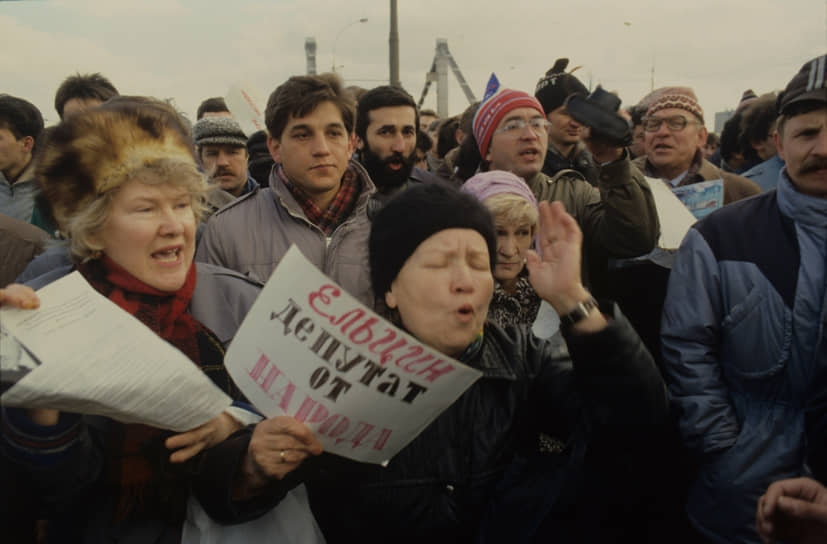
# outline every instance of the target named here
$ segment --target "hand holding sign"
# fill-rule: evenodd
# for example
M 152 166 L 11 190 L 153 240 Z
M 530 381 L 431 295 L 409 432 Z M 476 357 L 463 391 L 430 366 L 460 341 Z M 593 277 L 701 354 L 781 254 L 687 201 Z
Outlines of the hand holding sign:
M 251 487 L 265 485 L 271 478 L 282 479 L 291 471 L 298 467 L 308 456 L 319 455 L 322 451 L 322 445 L 310 429 L 293 418 L 285 416 L 277 416 L 263 421 L 256 426 L 249 445 L 243 468 L 245 478 Z
M 247 315 L 225 356 L 225 366 L 239 388 L 260 412 L 274 419 L 263 425 L 274 432 L 255 429 L 263 443 L 270 444 L 269 455 L 260 449 L 258 439 L 251 447 L 253 459 L 261 464 L 262 473 L 283 476 L 289 467 L 278 465 L 296 465 L 307 456 L 318 453 L 322 446 L 328 452 L 365 462 L 381 463 L 388 460 L 416 436 L 480 376 L 479 372 L 457 362 L 429 347 L 389 323 L 354 299 L 308 262 L 294 245 L 284 256 Z M 299 427 L 287 426 L 276 416 L 290 416 Z M 300 429 L 306 426 L 316 436 L 312 440 Z

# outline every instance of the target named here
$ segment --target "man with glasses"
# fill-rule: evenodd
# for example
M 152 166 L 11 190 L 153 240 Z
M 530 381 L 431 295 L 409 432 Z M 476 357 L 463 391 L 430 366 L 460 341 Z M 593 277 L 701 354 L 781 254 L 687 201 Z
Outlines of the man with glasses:
M 541 172 L 548 146 L 547 120 L 542 106 L 536 98 L 523 92 L 510 89 L 498 89 L 498 84 L 493 77 L 485 98 L 477 111 L 472 124 L 473 134 L 480 152 L 482 170 L 507 170 L 523 178 L 539 200 L 560 201 L 577 221 L 584 235 L 583 267 L 582 272 L 585 283 L 590 283 L 590 276 L 606 269 L 606 257 L 631 257 L 647 253 L 654 247 L 659 231 L 659 224 L 651 191 L 641 173 L 632 165 L 624 148 L 603 147 L 594 151 L 594 157 L 601 165 L 599 171 L 599 189 L 591 185 L 575 172 L 564 170 L 552 178 Z
M 643 121 L 645 155 L 635 160 L 635 164 L 649 176 L 661 179 L 673 187 L 683 186 L 710 180 L 723 180 L 723 201 L 724 205 L 761 192 L 760 187 L 748 179 L 719 169 L 704 158 L 703 150 L 707 137 L 707 131 L 704 126 L 703 111 L 693 90 L 687 87 L 664 87 L 652 93 L 648 109 Z
M 793 540 L 783 531 L 803 527 L 803 522 L 776 510 L 775 496 L 758 500 L 772 481 L 816 474 L 813 470 L 825 463 L 823 443 L 827 420 L 824 385 L 827 381 L 827 119 L 827 54 L 805 64 L 778 98 L 778 120 L 774 139 L 785 166 L 779 173 L 776 189 L 719 209 L 693 226 L 684 239 L 671 272 L 662 323 L 664 369 L 672 401 L 677 410 L 683 442 L 699 467 L 688 495 L 687 514 L 706 542 L 757 544 L 756 509 L 765 541 L 826 542 L 821 538 Z M 680 115 L 683 109 L 675 108 L 654 111 L 656 118 Z

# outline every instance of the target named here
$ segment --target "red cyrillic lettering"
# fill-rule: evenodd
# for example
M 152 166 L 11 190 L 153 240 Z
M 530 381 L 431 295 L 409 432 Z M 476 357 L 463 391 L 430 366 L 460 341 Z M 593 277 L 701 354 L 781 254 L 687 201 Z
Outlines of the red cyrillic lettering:
M 317 300 L 325 305 L 329 305 L 331 301 L 331 297 L 335 298 L 340 296 L 341 293 L 339 289 L 333 285 L 327 284 L 320 287 L 318 291 L 309 294 L 308 301 L 309 306 L 318 314 L 323 317 L 329 319 L 331 322 L 336 318 L 324 312 L 319 308 L 317 306 Z M 326 294 L 328 291 L 330 295 Z
M 418 375 L 428 374 L 425 380 L 432 382 L 442 375 L 452 372 L 454 368 L 452 364 L 439 359 L 418 373 Z M 437 367 L 440 363 L 444 364 L 443 368 Z
M 371 317 L 351 332 L 349 336 L 350 340 L 356 344 L 363 344 L 371 341 L 373 337 L 373 332 L 370 327 L 378 321 L 378 319 Z

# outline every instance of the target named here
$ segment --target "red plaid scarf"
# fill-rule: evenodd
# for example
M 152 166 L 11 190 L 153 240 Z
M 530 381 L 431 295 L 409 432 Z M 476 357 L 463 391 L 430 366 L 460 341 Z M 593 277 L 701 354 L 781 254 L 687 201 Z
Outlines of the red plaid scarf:
M 78 265 L 78 270 L 96 290 L 136 318 L 181 351 L 200 367 L 201 359 L 198 338 L 209 331 L 186 312 L 196 284 L 196 266 L 192 264 L 187 274 L 184 285 L 175 293 L 162 292 L 142 282 L 109 258 L 105 257 Z M 170 452 L 163 448 L 163 438 L 168 435 L 167 431 L 139 424 L 124 424 L 109 436 L 107 446 L 107 482 L 120 490 L 116 514 L 116 520 L 122 520 L 156 502 L 166 492 L 162 490 L 184 485 L 181 481 L 172 482 L 175 477 L 165 473 L 163 456 L 168 456 Z
M 316 225 L 328 236 L 343 222 L 349 217 L 355 207 L 362 189 L 362 183 L 354 168 L 350 164 L 342 177 L 339 189 L 330 205 L 324 210 L 320 210 L 310 198 L 307 193 L 290 181 L 280 165 L 277 170 L 277 174 L 287 188 L 299 204 L 309 221 Z

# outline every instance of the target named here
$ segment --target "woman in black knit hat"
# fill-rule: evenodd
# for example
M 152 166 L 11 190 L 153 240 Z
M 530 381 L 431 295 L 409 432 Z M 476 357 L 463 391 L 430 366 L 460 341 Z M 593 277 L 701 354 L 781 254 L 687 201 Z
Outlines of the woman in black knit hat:
M 494 542 L 506 535 L 510 541 L 527 541 L 537 534 L 534 525 L 518 524 L 501 508 L 493 509 L 501 524 L 486 523 L 485 535 L 480 533 L 486 510 L 504 473 L 521 451 L 536 451 L 538 430 L 553 437 L 556 458 L 548 457 L 549 468 L 561 461 L 578 426 L 585 424 L 645 424 L 660 421 L 668 409 L 664 386 L 648 352 L 623 316 L 611 305 L 600 309 L 580 283 L 580 229 L 559 203 L 541 203 L 539 237 L 542 258 L 532 251 L 527 263 L 533 287 L 562 317 L 562 334 L 541 342 L 522 327 L 499 328 L 486 320 L 493 289 L 492 264 L 496 254 L 496 238 L 490 213 L 474 197 L 434 183 L 412 188 L 390 201 L 374 219 L 370 239 L 371 284 L 396 322 L 424 343 L 481 371 L 484 376 L 384 467 L 362 464 L 338 458 L 338 469 L 329 465 L 323 478 L 307 482 L 312 507 L 328 542 L 374 541 L 465 542 L 483 537 Z M 544 517 L 541 499 L 529 505 L 538 523 Z
M 600 309 L 580 283 L 580 229 L 559 203 L 540 204 L 539 246 L 542 256 L 529 252 L 527 264 L 533 288 L 561 314 L 562 332 L 543 342 L 519 327 L 500 328 L 486 320 L 493 289 L 492 267 L 497 242 L 490 213 L 476 198 L 439 183 L 412 187 L 390 200 L 374 218 L 369 242 L 372 288 L 387 308 L 389 318 L 427 345 L 480 371 L 483 376 L 384 466 L 364 463 L 325 453 L 288 465 L 255 462 L 256 474 L 240 484 L 245 504 L 265 510 L 278 502 L 285 491 L 301 482 L 306 485 L 314 514 L 327 542 L 526 542 L 537 536 L 558 491 L 545 484 L 580 455 L 586 428 L 657 423 L 667 415 L 666 390 L 651 357 L 624 317 L 611 304 Z M 267 427 L 277 428 L 287 417 L 271 418 L 211 449 L 234 448 L 262 458 L 278 458 L 279 442 L 264 443 Z M 524 477 L 518 460 L 538 452 L 537 437 L 542 430 L 549 438 L 536 483 Z M 300 441 L 313 443 L 313 433 L 306 427 Z M 509 493 L 514 488 L 527 491 L 521 496 Z M 385 377 L 393 375 L 393 368 L 386 367 Z

